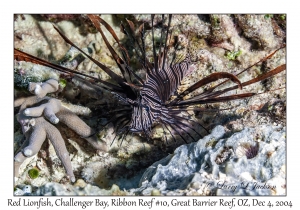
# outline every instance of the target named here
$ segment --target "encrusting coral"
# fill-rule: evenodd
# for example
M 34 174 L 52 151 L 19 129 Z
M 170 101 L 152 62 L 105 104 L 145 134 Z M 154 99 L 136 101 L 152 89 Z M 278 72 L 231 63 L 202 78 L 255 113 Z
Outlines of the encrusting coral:
M 63 123 L 73 130 L 79 135 L 86 140 L 96 149 L 104 151 L 107 151 L 107 147 L 105 142 L 98 140 L 93 129 L 91 128 L 75 114 L 67 108 L 63 107 L 60 100 L 46 96 L 47 93 L 58 91 L 58 81 L 51 79 L 42 83 L 31 83 L 28 90 L 36 95 L 34 96 L 20 98 L 15 100 L 14 105 L 16 107 L 20 107 L 17 119 L 21 125 L 23 134 L 25 135 L 26 139 L 20 150 L 16 155 L 14 159 L 15 171 L 15 177 L 19 176 L 19 168 L 26 158 L 30 157 L 37 154 L 46 138 L 49 139 L 55 149 L 55 151 L 62 163 L 70 180 L 74 183 L 75 179 L 72 167 L 68 151 L 67 151 L 65 143 L 58 129 L 50 123 L 57 124 L 59 121 Z

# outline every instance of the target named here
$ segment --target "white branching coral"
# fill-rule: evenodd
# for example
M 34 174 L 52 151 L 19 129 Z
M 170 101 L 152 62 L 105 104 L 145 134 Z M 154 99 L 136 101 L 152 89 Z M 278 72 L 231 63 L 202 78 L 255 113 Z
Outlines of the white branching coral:
M 38 153 L 44 141 L 48 138 L 52 144 L 66 171 L 67 175 L 72 182 L 76 180 L 73 172 L 69 154 L 66 148 L 65 143 L 58 129 L 53 124 L 57 124 L 59 121 L 63 123 L 73 130 L 79 135 L 84 138 L 95 148 L 103 151 L 107 151 L 107 147 L 105 142 L 97 139 L 95 131 L 91 128 L 75 114 L 67 108 L 63 107 L 60 100 L 46 96 L 47 93 L 58 91 L 58 81 L 51 79 L 43 83 L 33 83 L 29 85 L 29 90 L 36 95 L 34 96 L 20 98 L 15 100 L 14 105 L 16 107 L 20 107 L 17 119 L 21 125 L 22 131 L 26 138 L 26 140 L 21 149 L 16 155 L 14 159 L 15 167 L 15 177 L 19 176 L 19 168 L 25 159 Z
M 33 93 L 40 98 L 43 98 L 47 93 L 51 93 L 57 91 L 58 89 L 59 84 L 58 84 L 57 80 L 53 79 L 50 79 L 45 82 L 41 83 L 37 83 L 31 82 L 29 85 L 29 91 Z

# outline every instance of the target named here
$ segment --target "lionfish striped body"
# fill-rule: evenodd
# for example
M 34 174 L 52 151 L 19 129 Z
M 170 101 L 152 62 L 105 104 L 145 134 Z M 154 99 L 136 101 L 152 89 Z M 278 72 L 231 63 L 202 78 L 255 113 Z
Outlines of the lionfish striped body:
M 130 38 L 132 45 L 143 68 L 146 72 L 146 80 L 144 81 L 132 70 L 129 64 L 129 57 L 127 51 L 121 44 L 112 27 L 97 15 L 88 15 L 89 18 L 100 33 L 106 45 L 122 74 L 122 77 L 115 73 L 106 66 L 93 58 L 75 45 L 62 33 L 54 26 L 57 31 L 65 41 L 74 47 L 91 60 L 110 76 L 118 85 L 114 84 L 48 62 L 15 49 L 15 59 L 18 60 L 28 61 L 50 67 L 63 72 L 70 73 L 79 74 L 91 79 L 104 89 L 110 91 L 120 100 L 131 106 L 130 112 L 116 114 L 109 122 L 116 123 L 116 133 L 126 136 L 130 132 L 144 133 L 148 139 L 151 135 L 151 129 L 155 123 L 160 123 L 165 131 L 165 129 L 170 133 L 175 141 L 174 135 L 178 135 L 186 142 L 185 138 L 181 135 L 180 131 L 185 131 L 190 137 L 194 139 L 188 132 L 192 130 L 196 133 L 201 136 L 189 123 L 190 119 L 177 115 L 182 111 L 187 111 L 191 106 L 208 103 L 222 102 L 254 96 L 256 93 L 248 93 L 231 95 L 222 97 L 221 95 L 230 91 L 261 81 L 286 69 L 284 64 L 266 73 L 244 83 L 240 82 L 236 75 L 224 72 L 213 73 L 197 82 L 179 94 L 174 94 L 184 77 L 195 68 L 188 53 L 182 61 L 175 63 L 167 61 L 167 56 L 168 48 L 167 44 L 171 20 L 171 15 L 169 15 L 167 29 L 165 33 L 165 39 L 163 42 L 163 29 L 161 29 L 161 40 L 158 54 L 154 44 L 154 30 L 153 24 L 154 16 L 152 16 L 152 32 L 153 54 L 153 62 L 150 62 L 146 55 L 145 49 L 144 28 L 143 23 L 139 28 L 140 42 L 135 35 L 135 30 L 134 25 L 130 20 L 128 23 L 131 33 L 128 33 L 123 24 L 121 24 L 121 30 Z M 221 79 L 228 79 L 237 84 L 221 90 L 216 90 L 223 82 L 187 100 L 183 100 L 183 98 L 200 87 Z M 122 55 L 122 59 L 116 52 L 108 41 L 102 30 L 101 26 L 105 27 L 113 37 L 117 44 Z M 277 50 L 259 62 L 256 64 L 273 55 Z M 201 127 L 205 129 L 199 122 L 192 121 Z M 172 94 L 175 97 L 171 100 Z
M 134 107 L 130 125 L 129 127 L 131 132 L 144 132 L 150 135 L 151 127 L 155 121 L 160 121 L 166 124 L 175 123 L 171 115 L 170 117 L 169 109 L 165 105 L 165 104 L 169 98 L 174 92 L 180 84 L 181 80 L 185 77 L 191 65 L 191 61 L 188 55 L 184 60 L 179 63 L 175 64 L 163 69 L 153 70 L 147 74 L 147 77 L 143 87 L 140 92 L 140 96 L 134 103 L 138 105 Z

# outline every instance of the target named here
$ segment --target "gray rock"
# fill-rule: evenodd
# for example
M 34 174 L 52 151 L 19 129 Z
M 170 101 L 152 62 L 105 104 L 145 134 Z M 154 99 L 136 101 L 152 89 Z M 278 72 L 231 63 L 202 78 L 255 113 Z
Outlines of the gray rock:
M 164 195 L 175 194 L 187 194 L 194 190 L 196 194 L 238 195 L 260 195 L 285 194 L 284 185 L 280 184 L 284 182 L 285 176 L 284 170 L 285 164 L 285 145 L 286 141 L 285 132 L 285 128 L 264 125 L 257 128 L 246 128 L 239 132 L 225 139 L 225 129 L 221 125 L 214 128 L 211 134 L 196 142 L 178 147 L 173 154 L 155 163 L 145 171 L 140 182 L 140 187 L 132 191 L 137 194 L 149 195 L 153 189 L 159 189 Z M 214 146 L 209 142 L 213 141 L 217 142 Z M 258 136 L 264 137 L 260 140 Z M 247 153 L 250 149 L 251 154 Z

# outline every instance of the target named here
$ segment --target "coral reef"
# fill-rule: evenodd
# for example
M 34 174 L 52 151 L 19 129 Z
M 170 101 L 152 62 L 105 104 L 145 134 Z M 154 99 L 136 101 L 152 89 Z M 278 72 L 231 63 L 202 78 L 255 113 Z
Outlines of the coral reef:
M 24 194 L 24 184 L 34 189 L 34 195 L 107 195 L 113 193 L 104 190 L 116 184 L 122 189 L 126 189 L 128 194 L 160 194 L 165 195 L 176 194 L 203 195 L 217 192 L 212 188 L 201 191 L 204 178 L 200 178 L 212 173 L 206 171 L 194 172 L 194 182 L 190 182 L 180 190 L 178 185 L 168 191 L 165 182 L 160 182 L 155 187 L 149 184 L 143 189 L 137 189 L 140 178 L 148 166 L 172 153 L 176 148 L 184 143 L 176 136 L 176 142 L 158 126 L 153 129 L 153 138 L 148 142 L 141 136 L 134 135 L 126 137 L 121 146 L 114 131 L 114 127 L 109 121 L 112 108 L 122 105 L 107 91 L 76 76 L 70 78 L 46 67 L 24 62 L 15 62 L 15 98 L 23 97 L 18 103 L 23 108 L 18 111 L 21 127 L 16 122 L 15 129 L 15 148 L 16 154 L 23 151 L 32 131 L 36 129 L 36 119 L 47 123 L 63 137 L 58 143 L 64 142 L 70 159 L 74 176 L 85 181 L 84 187 L 70 185 L 64 178 L 65 172 L 52 144 L 45 142 L 41 149 L 35 146 L 39 153 L 31 158 L 24 156 L 24 162 L 15 162 L 16 173 L 20 168 L 19 179 L 14 181 L 19 193 Z M 171 45 L 178 45 L 177 55 L 185 54 L 188 47 L 197 69 L 185 78 L 178 92 L 193 84 L 209 74 L 222 71 L 234 74 L 260 60 L 285 42 L 285 20 L 278 15 L 266 18 L 262 15 L 243 16 L 239 15 L 216 15 L 216 19 L 209 15 L 173 15 Z M 50 61 L 101 79 L 105 81 L 111 81 L 109 76 L 87 59 L 72 59 L 80 53 L 66 44 L 53 28 L 53 22 L 78 46 L 94 58 L 108 66 L 119 75 L 120 73 L 100 35 L 87 25 L 83 26 L 84 16 L 62 15 L 38 17 L 34 15 L 24 15 L 15 17 L 14 31 L 15 35 L 14 46 L 20 50 Z M 285 90 L 285 73 L 280 73 L 274 78 L 255 85 L 246 87 L 244 91 L 261 93 L 279 88 L 283 89 L 258 95 L 246 100 L 240 100 L 221 104 L 203 105 L 199 111 L 190 111 L 194 117 L 210 130 L 217 125 L 223 125 L 228 135 L 241 131 L 247 127 L 255 128 L 261 124 L 285 126 L 286 95 Z M 256 147 L 255 141 L 243 142 L 237 148 L 230 145 L 219 145 L 223 136 L 208 139 L 202 146 L 206 148 L 220 148 L 208 162 L 213 162 L 213 166 L 220 169 L 219 178 L 229 176 L 232 157 L 248 162 L 258 160 L 264 144 L 260 142 L 258 148 L 258 155 L 254 156 Z M 151 15 L 134 15 L 101 15 L 111 25 L 130 54 L 130 61 L 134 66 L 137 74 L 143 78 L 144 72 L 139 65 L 131 43 L 118 28 L 121 21 L 126 22 L 125 18 L 131 19 L 136 26 L 142 22 L 151 26 Z M 41 97 L 24 95 L 24 88 L 29 89 L 30 82 L 39 84 L 50 79 L 64 81 L 65 87 L 62 92 L 58 91 L 50 96 Z M 239 76 L 241 81 L 246 81 L 285 62 L 285 49 L 282 49 L 261 65 L 254 66 L 252 70 Z M 116 136 L 116 140 L 109 149 L 110 153 L 92 150 L 86 140 L 78 138 L 78 130 L 83 132 L 79 136 L 85 137 L 96 134 L 86 139 L 100 149 L 106 150 L 104 140 L 109 146 Z M 80 129 L 67 117 L 74 117 L 75 122 L 84 122 L 77 115 L 92 113 L 88 118 L 84 117 L 85 122 L 96 130 Z M 167 24 L 161 22 L 161 18 L 158 14 L 155 18 L 155 39 L 159 40 L 159 28 Z M 40 171 L 40 176 L 29 181 L 27 171 L 36 166 Z M 151 35 L 145 37 L 147 55 L 151 55 L 152 49 Z M 28 138 L 23 147 L 19 148 L 22 143 L 22 129 Z M 202 107 L 218 110 L 218 112 L 201 112 Z M 266 155 L 272 157 L 279 153 L 270 150 Z M 27 116 L 24 112 L 27 108 L 33 116 Z M 249 191 L 239 193 L 235 190 L 234 194 L 251 194 Z M 258 194 L 270 194 L 269 191 L 262 192 L 254 191 Z M 247 159 L 247 150 L 253 148 L 248 156 L 253 158 Z M 170 50 L 168 55 L 170 60 L 174 51 Z M 278 176 L 278 183 L 282 183 L 282 177 Z M 55 98 L 61 99 L 72 103 L 65 103 Z M 224 165 L 229 169 L 224 173 Z M 238 181 L 232 178 L 232 184 Z M 219 190 L 218 194 L 227 194 Z M 285 194 L 279 191 L 274 194 Z M 175 173 L 177 168 L 171 168 Z M 214 178 L 207 178 L 208 182 Z M 249 174 L 245 173 L 246 180 Z

